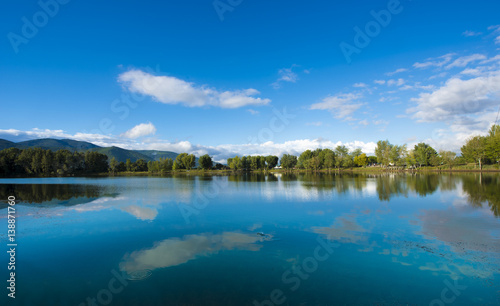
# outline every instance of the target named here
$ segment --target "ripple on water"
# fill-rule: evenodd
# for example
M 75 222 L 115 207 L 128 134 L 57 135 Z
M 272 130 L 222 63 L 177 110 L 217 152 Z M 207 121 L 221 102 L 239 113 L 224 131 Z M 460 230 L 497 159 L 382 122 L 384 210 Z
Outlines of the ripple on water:
M 152 275 L 152 271 L 148 269 L 144 269 L 146 270 L 132 271 L 134 272 L 127 273 L 127 280 L 134 281 L 141 281 L 147 279 Z

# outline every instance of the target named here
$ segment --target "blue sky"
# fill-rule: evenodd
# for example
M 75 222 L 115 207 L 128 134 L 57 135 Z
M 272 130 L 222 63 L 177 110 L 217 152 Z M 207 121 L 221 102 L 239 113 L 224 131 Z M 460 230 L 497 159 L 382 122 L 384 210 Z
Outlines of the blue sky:
M 114 145 L 129 148 L 157 149 L 200 154 L 209 153 L 219 161 L 236 154 L 267 154 L 298 153 L 307 148 L 328 147 L 344 144 L 371 153 L 377 140 L 387 139 L 396 144 L 409 144 L 425 141 L 440 149 L 458 150 L 468 136 L 485 133 L 495 121 L 500 101 L 500 3 L 496 1 L 321 1 L 309 2 L 287 1 L 106 1 L 42 1 L 5 2 L 1 11 L 0 68 L 0 96 L 2 116 L 0 138 L 16 141 L 45 137 L 68 138 L 88 141 L 104 146 Z

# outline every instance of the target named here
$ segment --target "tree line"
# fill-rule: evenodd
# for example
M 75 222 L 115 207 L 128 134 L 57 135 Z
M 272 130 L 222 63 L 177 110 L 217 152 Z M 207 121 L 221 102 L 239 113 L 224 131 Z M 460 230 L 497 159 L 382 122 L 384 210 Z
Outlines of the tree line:
M 85 152 L 72 152 L 68 150 L 62 150 L 54 151 L 37 148 L 20 149 L 16 148 L 10 148 L 0 151 L 0 176 L 4 177 L 13 176 L 59 176 L 96 174 L 108 171 L 108 157 L 101 153 L 89 151 Z

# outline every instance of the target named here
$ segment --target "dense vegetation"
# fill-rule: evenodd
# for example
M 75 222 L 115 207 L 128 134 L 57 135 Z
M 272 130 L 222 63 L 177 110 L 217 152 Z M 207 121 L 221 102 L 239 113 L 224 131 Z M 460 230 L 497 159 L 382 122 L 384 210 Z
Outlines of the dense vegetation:
M 9 176 L 49 176 L 84 175 L 100 173 L 108 171 L 108 164 L 106 155 L 95 152 L 88 151 L 84 153 L 80 152 L 73 152 L 66 150 L 59 150 L 55 152 L 38 148 L 21 149 L 13 148 L 10 148 L 0 151 L 0 176 L 6 177 Z

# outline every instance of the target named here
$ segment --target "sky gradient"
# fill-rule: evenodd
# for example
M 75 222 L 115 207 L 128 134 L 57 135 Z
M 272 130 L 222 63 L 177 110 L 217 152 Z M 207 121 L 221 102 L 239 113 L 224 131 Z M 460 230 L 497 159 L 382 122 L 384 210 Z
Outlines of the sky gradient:
M 0 138 L 16 141 L 38 138 L 71 138 L 105 146 L 113 145 L 131 149 L 154 149 L 201 154 L 210 153 L 218 162 L 237 154 L 296 154 L 306 149 L 334 147 L 340 143 L 372 154 L 377 140 L 388 139 L 391 143 L 412 145 L 423 140 L 438 149 L 458 151 L 468 136 L 486 133 L 497 117 L 500 100 L 500 3 L 496 1 L 341 1 L 201 1 L 122 1 L 118 2 L 43 0 L 6 2 L 1 10 L 0 71 L 0 95 L 2 118 L 0 125 Z

